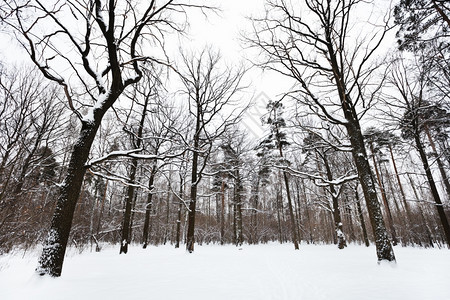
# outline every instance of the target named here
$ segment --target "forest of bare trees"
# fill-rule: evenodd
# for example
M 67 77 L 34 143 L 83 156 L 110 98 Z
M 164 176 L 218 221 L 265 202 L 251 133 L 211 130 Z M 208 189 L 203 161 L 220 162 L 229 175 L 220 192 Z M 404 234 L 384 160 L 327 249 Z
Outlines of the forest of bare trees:
M 301 252 L 301 243 L 336 243 L 336 251 L 344 251 L 349 243 L 375 245 L 378 261 L 395 261 L 395 246 L 450 247 L 450 148 L 448 136 L 450 132 L 450 6 L 444 1 L 398 1 L 393 8 L 376 6 L 371 1 L 265 0 L 265 12 L 250 18 L 242 41 L 243 51 L 254 51 L 251 61 L 237 60 L 230 64 L 213 45 L 204 45 L 199 50 L 169 49 L 170 42 L 189 34 L 190 16 L 220 14 L 220 8 L 193 1 L 104 1 L 96 0 L 68 1 L 6 0 L 0 6 L 0 25 L 3 33 L 14 38 L 27 54 L 26 63 L 19 65 L 0 60 L 0 255 L 18 247 L 26 249 L 44 244 L 37 271 L 41 275 L 60 276 L 67 246 L 101 251 L 104 244 L 117 244 L 118 253 L 127 254 L 129 244 L 151 245 L 172 244 L 193 253 L 195 244 L 229 244 L 290 243 Z M 265 133 L 259 138 L 253 138 L 243 121 L 258 98 L 253 96 L 251 78 L 255 67 L 290 82 L 292 87 L 266 102 L 259 126 Z M 358 12 L 375 10 L 379 12 L 362 17 Z

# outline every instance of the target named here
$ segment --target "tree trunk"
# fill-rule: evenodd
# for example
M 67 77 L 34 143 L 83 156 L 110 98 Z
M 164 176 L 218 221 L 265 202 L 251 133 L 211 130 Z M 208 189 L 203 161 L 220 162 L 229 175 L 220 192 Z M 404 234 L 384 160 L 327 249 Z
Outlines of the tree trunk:
M 411 210 L 408 203 L 407 204 L 406 196 L 404 191 L 403 186 L 401 182 L 396 164 L 394 157 L 392 148 L 390 144 L 388 144 L 390 154 L 392 163 L 393 165 L 394 171 L 398 185 L 402 199 L 407 215 L 408 221 L 410 224 L 412 213 L 411 215 Z
M 131 219 L 132 205 L 134 194 L 134 189 L 135 189 L 134 185 L 136 175 L 137 167 L 137 159 L 132 158 L 131 164 L 129 178 L 127 189 L 127 193 L 125 199 L 125 208 L 122 225 L 121 236 L 120 250 L 119 254 L 126 254 L 128 250 L 128 245 L 130 242 L 130 229 Z
M 367 207 L 372 228 L 374 235 L 378 261 L 379 262 L 383 260 L 391 261 L 395 261 L 395 257 L 392 246 L 389 240 L 377 196 L 373 177 L 368 160 L 364 140 L 359 121 L 359 117 L 351 98 L 347 90 L 345 74 L 346 70 L 342 69 L 338 61 L 339 51 L 334 51 L 335 43 L 331 34 L 331 28 L 327 27 L 325 30 L 325 37 L 330 58 L 329 62 L 332 69 L 336 87 L 339 96 L 341 108 L 346 121 L 343 125 L 345 126 L 349 137 L 352 148 L 352 154 L 357 170 Z
M 370 243 L 369 242 L 368 236 L 365 224 L 364 217 L 362 210 L 360 201 L 359 194 L 357 190 L 357 185 L 355 188 L 355 195 L 358 213 L 360 220 L 362 230 L 363 234 L 364 244 L 365 242 L 366 247 L 369 247 Z
M 198 168 L 198 157 L 199 155 L 197 151 L 199 144 L 199 140 L 198 131 L 200 126 L 198 116 L 197 120 L 196 133 L 194 140 L 194 148 L 192 164 L 191 183 L 191 188 L 189 205 L 188 218 L 188 224 L 186 249 L 190 253 L 194 252 L 195 234 L 195 226 L 196 206 L 197 194 L 198 180 L 198 176 L 197 172 Z
M 178 201 L 180 201 L 177 214 L 176 234 L 176 241 L 175 248 L 179 248 L 180 244 L 181 234 L 181 223 L 183 204 L 182 199 L 184 199 L 183 186 L 184 188 L 184 179 L 182 175 L 180 173 L 180 180 L 179 197 L 182 198 Z
M 43 251 L 39 259 L 36 272 L 41 275 L 47 274 L 53 277 L 57 277 L 61 275 L 64 257 L 70 232 L 75 209 L 80 193 L 83 180 L 86 170 L 85 164 L 87 160 L 91 147 L 100 124 L 100 122 L 89 123 L 83 122 L 79 137 L 73 148 L 66 176 L 61 187 L 55 210 L 51 222 L 49 233 L 44 245 Z
M 333 210 L 334 228 L 338 241 L 338 249 L 344 249 L 347 245 L 345 236 L 343 232 L 343 227 L 338 199 L 338 196 L 333 184 L 329 184 L 332 200 Z M 331 182 L 333 178 L 329 164 L 325 154 L 322 157 L 324 163 L 328 180 Z
M 302 233 L 301 225 L 299 224 L 302 224 L 301 210 L 300 191 L 300 184 L 298 179 L 293 182 L 295 182 L 296 190 L 296 202 L 294 202 L 296 205 L 297 224 L 297 226 L 299 242 L 300 243 L 303 238 Z
M 148 192 L 147 199 L 145 207 L 145 216 L 143 228 L 143 235 L 142 239 L 143 249 L 145 249 L 148 245 L 149 227 L 150 221 L 150 217 L 153 201 L 152 203 L 154 184 L 154 179 L 156 172 L 157 168 L 155 163 L 152 168 L 150 176 L 149 181 L 148 187 L 150 191 Z
M 436 160 L 438 167 L 440 173 L 442 178 L 443 183 L 447 196 L 448 201 L 450 201 L 450 184 L 444 165 L 441 160 L 440 157 L 437 152 L 435 144 L 429 130 L 427 126 L 425 124 L 424 129 L 424 130 L 427 136 L 434 154 L 436 155 Z
M 393 245 L 397 245 L 397 237 L 394 225 L 390 207 L 388 201 L 386 197 L 386 194 L 380 174 L 375 156 L 373 145 L 373 143 L 369 142 L 370 147 L 372 154 L 372 158 L 377 179 L 378 183 L 381 193 L 382 200 L 384 204 L 385 208 L 388 218 L 388 223 L 392 235 Z
M 224 238 L 225 232 L 225 182 L 226 181 L 222 180 L 221 191 L 221 206 L 220 211 L 221 209 L 220 226 L 220 241 L 221 245 L 223 245 L 225 241 L 225 236 Z
M 243 242 L 242 211 L 242 203 L 241 199 L 242 185 L 239 170 L 236 170 L 235 175 L 235 193 L 234 197 L 236 218 L 235 217 L 236 229 L 236 234 L 235 245 L 238 246 L 242 246 Z
M 131 242 L 133 235 L 132 237 L 133 231 L 133 224 L 135 216 L 135 210 L 137 199 L 137 193 L 135 190 L 132 203 L 131 218 L 130 217 L 129 233 L 129 238 Z
M 258 219 L 259 197 L 259 186 L 260 182 L 259 175 L 258 177 L 252 188 L 252 200 L 253 198 L 252 205 L 253 207 L 251 211 L 251 237 L 249 242 L 254 244 L 258 244 Z
M 299 250 L 299 246 L 298 239 L 296 221 L 294 214 L 290 191 L 289 182 L 287 174 L 287 172 L 283 170 L 283 175 L 288 203 L 288 207 L 291 224 L 291 229 L 292 239 L 294 244 L 294 248 L 295 250 Z
M 283 242 L 283 238 L 281 222 L 282 201 L 281 196 L 281 192 L 279 188 L 277 188 L 276 195 L 276 204 L 277 216 L 278 232 L 278 236 L 280 244 L 284 243 Z
M 233 240 L 232 240 L 236 245 L 237 237 L 237 216 L 236 199 L 233 199 L 232 203 L 233 211 L 233 227 L 232 225 L 233 231 Z
M 90 214 L 89 231 L 89 235 L 91 243 L 91 248 L 92 246 L 92 241 L 94 240 L 98 248 L 98 243 L 94 235 L 94 225 L 95 213 L 95 209 L 98 204 L 99 200 L 99 190 L 98 183 L 96 183 L 95 186 L 94 198 L 92 202 L 91 210 Z
M 350 202 L 348 198 L 348 195 L 346 195 L 346 200 L 344 208 L 346 212 L 347 216 L 347 221 L 349 230 L 349 241 L 353 241 L 356 239 L 355 236 L 353 221 L 353 216 L 352 207 L 350 206 Z
M 285 169 L 282 172 L 285 185 L 287 199 L 288 201 L 288 207 L 290 219 L 292 240 L 294 244 L 294 248 L 295 250 L 299 250 L 298 238 L 296 224 L 296 220 L 294 214 L 291 196 L 288 175 Z M 281 135 L 278 123 L 275 123 L 275 130 L 277 141 L 278 148 L 280 157 L 284 160 L 283 150 L 282 152 L 283 146 L 280 136 L 282 136 Z M 277 117 L 275 112 L 275 119 Z
M 169 174 L 169 181 L 167 186 L 167 190 L 166 209 L 166 218 L 165 222 L 164 239 L 163 244 L 165 245 L 169 236 L 170 220 L 170 201 L 172 193 L 170 190 L 170 185 L 171 177 Z
M 307 239 L 308 243 L 313 243 L 314 238 L 313 235 L 312 221 L 310 215 L 309 211 L 308 198 L 306 192 L 306 186 L 304 180 L 305 179 L 301 179 L 302 185 L 302 189 L 303 195 L 305 202 L 305 211 L 309 229 L 309 239 Z
M 96 231 L 96 235 L 98 236 L 100 232 L 103 214 L 104 210 L 104 206 L 107 194 L 108 182 L 110 181 L 106 180 L 103 194 L 102 195 L 102 200 L 99 214 L 98 215 Z M 97 244 L 96 248 L 96 252 L 99 252 L 101 249 L 99 245 Z
M 129 184 L 127 190 L 127 195 L 125 199 L 125 209 L 123 222 L 122 229 L 122 234 L 121 238 L 120 253 L 127 253 L 128 249 L 128 244 L 130 243 L 131 237 L 132 211 L 132 206 L 135 195 L 135 186 L 134 186 L 137 168 L 138 161 L 136 158 L 132 158 L 130 171 Z M 150 99 L 150 95 L 146 95 L 143 106 L 143 109 L 140 120 L 137 134 L 136 135 L 135 147 L 138 149 L 141 147 L 142 141 L 143 131 L 145 120 L 147 114 L 147 110 Z M 134 135 L 131 135 L 131 140 L 134 141 Z
M 436 204 L 436 207 L 445 235 L 448 246 L 450 247 L 450 228 L 440 197 L 430 168 L 428 162 L 424 148 L 420 139 L 420 135 L 417 129 L 417 126 L 415 126 L 416 130 L 414 136 L 415 142 L 423 165 L 433 198 Z
M 395 261 L 395 257 L 392 246 L 389 240 L 381 211 L 380 205 L 377 198 L 373 177 L 368 160 L 362 133 L 361 130 L 358 119 L 353 117 L 357 113 L 349 113 L 348 110 L 344 110 L 346 114 L 346 118 L 348 122 L 346 126 L 352 147 L 352 153 L 359 177 L 369 215 L 369 217 L 374 235 L 378 261 L 386 260 L 389 261 Z

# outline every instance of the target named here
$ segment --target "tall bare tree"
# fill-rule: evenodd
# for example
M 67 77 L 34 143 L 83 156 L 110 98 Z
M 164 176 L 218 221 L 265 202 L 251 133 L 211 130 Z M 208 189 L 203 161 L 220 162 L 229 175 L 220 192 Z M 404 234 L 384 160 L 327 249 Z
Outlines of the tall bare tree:
M 36 1 L 8 1 L 9 9 L 13 12 L 5 21 L 15 32 L 22 46 L 28 53 L 30 58 L 46 78 L 59 84 L 65 92 L 67 106 L 77 117 L 81 125 L 78 138 L 74 143 L 65 179 L 61 185 L 58 201 L 37 270 L 42 275 L 60 276 L 76 203 L 79 197 L 89 153 L 103 117 L 127 87 L 138 82 L 143 76 L 141 65 L 145 62 L 158 62 L 158 53 L 164 58 L 163 39 L 168 30 L 182 31 L 182 27 L 171 19 L 171 15 L 181 13 L 184 17 L 186 5 L 174 0 L 142 2 L 129 0 L 123 1 L 114 1 L 88 0 L 72 2 L 34 0 Z M 150 57 L 145 52 L 154 53 Z
M 368 29 L 365 38 L 360 31 L 355 32 L 357 9 L 370 9 L 371 4 L 355 0 L 343 1 L 305 0 L 296 3 L 286 0 L 268 0 L 264 18 L 254 19 L 254 34 L 249 43 L 260 50 L 264 58 L 258 63 L 261 67 L 275 71 L 292 80 L 296 87 L 285 95 L 301 102 L 322 121 L 344 127 L 349 138 L 351 149 L 368 209 L 376 244 L 378 260 L 395 261 L 393 249 L 388 237 L 385 225 L 377 197 L 373 175 L 371 171 L 361 130 L 360 120 L 372 105 L 380 85 L 372 76 L 378 68 L 373 59 L 374 54 L 381 44 L 388 29 L 387 22 L 380 22 L 372 30 Z M 369 21 L 359 25 L 369 26 Z
M 347 174 L 346 174 L 340 178 L 336 178 L 336 176 L 332 170 L 330 164 L 331 158 L 334 151 L 336 155 L 335 149 L 328 143 L 317 133 L 309 132 L 307 136 L 303 141 L 303 151 L 309 154 L 304 161 L 306 162 L 312 157 L 316 157 L 319 161 L 315 162 L 318 164 L 323 164 L 325 171 L 325 176 L 319 176 L 321 168 L 317 167 L 319 172 L 310 176 L 319 185 L 325 189 L 325 193 L 331 197 L 331 205 L 329 205 L 333 215 L 335 231 L 336 233 L 338 248 L 343 250 L 347 245 L 346 238 L 343 230 L 343 226 L 341 214 L 341 205 L 339 203 L 339 196 L 342 190 L 342 184 L 352 179 L 343 180 L 343 178 L 353 178 Z
M 197 56 L 182 54 L 183 59 L 179 74 L 185 89 L 183 93 L 187 96 L 189 103 L 189 111 L 193 118 L 192 139 L 192 153 L 191 186 L 188 210 L 187 249 L 190 253 L 194 251 L 194 237 L 197 194 L 198 186 L 202 178 L 214 141 L 219 137 L 231 126 L 237 122 L 243 112 L 242 107 L 237 106 L 230 112 L 224 112 L 225 107 L 238 104 L 239 94 L 244 88 L 242 81 L 246 68 L 240 67 L 234 70 L 221 67 L 221 55 L 208 47 Z

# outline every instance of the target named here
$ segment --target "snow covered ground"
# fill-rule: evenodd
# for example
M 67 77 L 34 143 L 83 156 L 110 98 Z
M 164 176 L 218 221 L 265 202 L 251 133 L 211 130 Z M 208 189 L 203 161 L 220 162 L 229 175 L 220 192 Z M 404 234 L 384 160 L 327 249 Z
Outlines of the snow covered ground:
M 294 251 L 292 245 L 269 244 L 265 245 L 236 247 L 212 245 L 196 247 L 195 253 L 189 254 L 182 249 L 175 249 L 171 246 L 151 247 L 145 250 L 137 246 L 131 247 L 127 255 L 118 255 L 119 247 L 110 247 L 99 253 L 86 251 L 79 255 L 72 248 L 65 262 L 62 277 L 56 279 L 38 277 L 34 272 L 39 251 L 34 251 L 24 255 L 20 252 L 0 257 L 0 299 L 65 299 L 163 299 L 206 299 L 211 300 L 260 299 L 359 299 L 400 299 L 404 300 L 425 299 L 450 299 L 450 284 L 448 278 L 450 267 L 450 251 L 446 249 L 395 248 L 398 264 L 376 264 L 375 248 L 352 245 L 340 252 L 334 245 L 302 245 L 300 251 Z

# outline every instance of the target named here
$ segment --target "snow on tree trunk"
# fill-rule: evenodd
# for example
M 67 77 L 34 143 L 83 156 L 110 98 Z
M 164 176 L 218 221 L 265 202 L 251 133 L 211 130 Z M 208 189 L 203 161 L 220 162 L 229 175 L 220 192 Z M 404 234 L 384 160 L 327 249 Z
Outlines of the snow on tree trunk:
M 391 233 L 394 247 L 398 243 L 392 215 L 388 200 L 387 201 L 386 193 L 381 177 L 376 159 L 374 150 L 373 143 L 369 142 L 372 154 L 372 158 L 377 179 L 381 194 L 382 200 L 384 204 L 387 216 L 388 222 L 388 223 Z
M 355 118 L 350 118 L 347 116 L 348 123 L 346 127 L 352 147 L 352 155 L 356 165 L 360 181 L 367 207 L 375 241 L 377 256 L 379 262 L 383 260 L 391 261 L 395 261 L 395 257 L 392 246 L 388 237 L 379 202 L 378 201 L 373 177 L 368 160 L 362 133 L 360 128 L 359 121 Z
M 188 223 L 186 250 L 191 254 L 194 250 L 195 237 L 194 236 L 195 224 L 196 202 L 197 198 L 198 176 L 198 158 L 199 154 L 196 150 L 193 153 L 192 165 L 191 182 L 191 188 L 189 205 L 188 218 Z M 197 133 L 194 138 L 194 149 L 197 150 L 199 143 L 199 137 Z M 198 115 L 196 128 L 196 132 L 198 132 L 200 125 L 200 120 Z
M 133 186 L 135 180 L 137 167 L 137 159 L 132 159 L 129 181 L 129 184 L 127 188 L 127 193 L 125 199 L 125 208 L 122 226 L 120 252 L 118 253 L 122 254 L 122 253 L 126 254 L 128 250 L 128 245 L 131 239 L 130 232 L 131 217 L 132 207 L 132 202 L 133 200 L 135 187 Z
M 147 196 L 147 200 L 145 208 L 145 216 L 143 228 L 143 235 L 142 240 L 143 248 L 146 249 L 148 242 L 149 231 L 150 217 L 152 206 L 153 191 L 154 179 L 156 172 L 156 166 L 155 164 L 152 168 L 151 174 L 150 175 L 148 187 L 150 191 L 149 192 Z
M 100 123 L 83 122 L 79 137 L 73 148 L 66 176 L 61 187 L 55 210 L 48 235 L 44 245 L 43 251 L 39 259 L 38 265 L 36 272 L 41 275 L 47 274 L 54 277 L 60 276 L 61 274 L 64 257 L 72 223 L 73 216 L 78 199 L 80 195 L 81 188 L 86 170 L 85 164 L 87 160 L 90 150 L 92 144 Z
M 243 240 L 242 209 L 242 198 L 241 200 L 242 187 L 241 178 L 239 173 L 239 169 L 238 168 L 235 172 L 235 188 L 234 192 L 235 214 L 235 229 L 236 227 L 235 244 L 236 246 L 240 246 L 243 244 Z
M 337 193 L 333 184 L 330 184 L 331 198 L 332 196 L 333 216 L 334 222 L 337 239 L 338 247 L 340 249 L 344 249 L 347 245 L 345 236 L 343 232 L 343 227 L 340 210 Z M 323 158 L 328 180 L 331 182 L 333 181 L 333 177 L 331 171 L 326 155 L 324 153 Z

